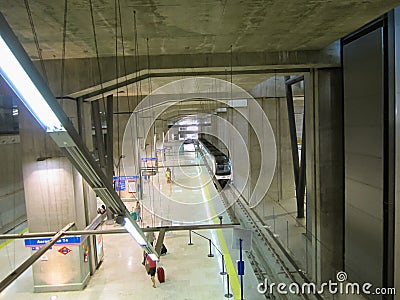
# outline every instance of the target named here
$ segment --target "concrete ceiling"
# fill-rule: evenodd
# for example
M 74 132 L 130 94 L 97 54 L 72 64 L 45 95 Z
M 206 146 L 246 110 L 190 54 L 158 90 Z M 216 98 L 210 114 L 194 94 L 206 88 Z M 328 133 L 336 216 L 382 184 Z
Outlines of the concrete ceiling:
M 133 29 L 134 9 L 136 14 L 139 50 L 140 54 L 146 54 L 146 38 L 149 39 L 150 55 L 171 54 L 220 53 L 229 53 L 231 44 L 234 52 L 288 51 L 321 49 L 398 5 L 400 1 L 386 0 L 360 0 L 356 1 L 342 0 L 219 0 L 199 0 L 193 1 L 171 0 L 152 0 L 148 1 L 130 0 L 119 0 L 124 41 L 125 55 L 134 55 L 134 33 Z M 64 14 L 64 1 L 32 0 L 29 3 L 35 28 L 44 59 L 61 58 Z M 89 0 L 69 0 L 67 12 L 67 31 L 66 58 L 95 57 L 95 50 Z M 98 46 L 99 56 L 115 56 L 115 24 L 114 1 L 92 0 Z M 26 8 L 23 0 L 0 0 L 0 10 L 5 16 L 32 59 L 38 57 Z M 119 53 L 122 53 L 120 28 L 119 31 Z
M 115 61 L 116 49 L 119 56 L 124 52 L 129 60 L 127 73 L 138 77 L 149 70 L 155 75 L 151 80 L 141 79 L 139 94 L 136 83 L 109 90 L 108 94 L 118 94 L 122 96 L 146 94 L 165 84 L 190 76 L 203 76 L 207 74 L 230 81 L 230 65 L 237 74 L 232 75 L 232 82 L 249 91 L 272 76 L 277 69 L 283 74 L 289 69 L 292 75 L 298 67 L 305 71 L 311 67 L 335 66 L 339 60 L 334 58 L 337 53 L 337 47 L 327 47 L 339 39 L 400 4 L 398 0 L 255 0 L 152 0 L 148 1 L 130 0 L 92 0 L 97 45 L 103 72 L 103 83 L 94 82 L 92 74 L 99 73 L 95 60 L 96 54 L 89 0 L 68 0 L 66 34 L 66 72 L 69 76 L 66 90 L 69 95 L 77 97 L 93 91 L 97 96 L 85 99 L 94 100 L 100 97 L 97 91 L 104 86 L 115 81 Z M 42 56 L 47 66 L 53 70 L 51 86 L 54 94 L 59 95 L 59 71 L 62 54 L 64 17 L 64 1 L 30 0 L 29 5 Z M 0 0 L 0 9 L 33 61 L 39 58 L 24 0 Z M 167 111 L 163 117 L 172 119 L 205 110 L 191 102 L 184 104 L 184 109 Z M 134 11 L 136 18 L 140 66 L 136 66 L 135 52 Z M 120 5 L 121 21 L 115 22 L 115 1 Z M 151 67 L 147 67 L 147 37 L 148 41 Z M 118 31 L 118 42 L 116 47 L 116 34 Z M 333 55 L 328 49 L 336 49 Z M 157 72 L 162 72 L 164 76 L 157 76 Z M 230 57 L 231 45 L 233 53 Z M 120 73 L 122 68 L 120 59 Z

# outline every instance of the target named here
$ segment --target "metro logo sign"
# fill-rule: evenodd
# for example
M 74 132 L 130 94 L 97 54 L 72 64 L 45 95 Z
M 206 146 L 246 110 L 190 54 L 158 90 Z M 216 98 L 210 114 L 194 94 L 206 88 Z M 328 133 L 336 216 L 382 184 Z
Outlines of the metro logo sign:
M 64 246 L 63 248 L 62 246 L 62 248 L 58 250 L 58 252 L 64 255 L 65 255 L 69 254 L 72 250 Z

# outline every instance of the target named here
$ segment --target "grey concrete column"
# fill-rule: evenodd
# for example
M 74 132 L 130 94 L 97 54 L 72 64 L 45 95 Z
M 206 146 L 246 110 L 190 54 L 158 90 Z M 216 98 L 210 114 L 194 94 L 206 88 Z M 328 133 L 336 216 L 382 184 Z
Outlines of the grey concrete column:
M 84 188 L 85 184 L 81 176 L 39 125 L 26 109 L 22 107 L 20 115 L 20 130 L 22 154 L 22 163 L 29 232 L 58 231 L 70 222 L 75 222 L 75 229 L 82 229 L 86 227 L 89 218 L 96 214 L 94 209 L 91 216 L 87 214 L 85 208 Z M 32 266 L 35 292 L 42 292 L 72 290 L 79 290 L 85 287 L 90 277 L 89 264 L 83 257 L 88 245 L 88 240 L 82 237 L 80 243 L 72 244 L 54 245 L 41 259 Z M 65 100 L 62 104 L 64 109 L 69 116 L 76 116 L 76 104 L 70 100 Z M 61 251 L 64 246 L 66 251 Z M 77 118 L 71 118 L 74 122 Z
M 26 212 L 24 195 L 22 170 L 21 161 L 21 148 L 19 135 L 15 134 L 15 135 L 0 136 L 0 157 L 2 158 L 2 162 L 0 170 L 0 177 L 2 178 L 0 182 L 0 233 L 4 233 L 12 229 L 16 226 L 25 221 L 26 217 Z
M 80 135 L 85 144 L 89 151 L 93 151 L 92 123 L 91 102 L 81 102 L 79 111 L 81 119 L 80 122 Z M 90 270 L 90 274 L 93 275 L 98 267 L 102 260 L 104 255 L 102 239 L 101 235 L 98 236 L 94 235 L 88 238 L 88 250 Z M 90 224 L 97 215 L 97 206 L 96 195 L 94 192 L 86 182 L 83 178 L 83 195 L 85 210 L 85 214 L 86 226 Z
M 311 72 L 305 76 L 305 110 L 306 120 L 305 124 L 306 136 L 306 159 L 307 167 L 306 171 L 307 193 L 307 236 L 309 243 L 309 260 L 312 279 L 319 283 L 335 278 L 336 272 L 342 270 L 343 266 L 343 171 L 342 108 L 341 69 L 325 69 Z

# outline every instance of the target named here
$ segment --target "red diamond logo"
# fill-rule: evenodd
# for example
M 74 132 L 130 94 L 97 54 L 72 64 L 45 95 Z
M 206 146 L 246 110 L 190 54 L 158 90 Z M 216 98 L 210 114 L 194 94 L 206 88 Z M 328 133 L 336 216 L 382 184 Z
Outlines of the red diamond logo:
M 58 250 L 58 252 L 64 255 L 66 255 L 72 251 L 72 250 L 64 246 L 63 248 L 62 246 L 62 248 Z

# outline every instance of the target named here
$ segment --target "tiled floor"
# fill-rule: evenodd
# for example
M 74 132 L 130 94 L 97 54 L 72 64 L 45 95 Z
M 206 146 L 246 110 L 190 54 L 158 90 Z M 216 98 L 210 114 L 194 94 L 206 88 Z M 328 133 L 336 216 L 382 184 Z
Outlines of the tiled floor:
M 227 299 L 223 296 L 227 290 L 226 276 L 221 276 L 221 255 L 213 248 L 214 257 L 208 257 L 209 245 L 207 240 L 192 233 L 193 246 L 188 245 L 189 240 L 188 231 L 168 232 L 165 238 L 168 254 L 161 257 L 160 265 L 164 266 L 166 274 L 166 282 L 162 284 L 157 282 L 157 288 L 152 288 L 150 279 L 141 263 L 142 257 L 142 250 L 128 234 L 104 235 L 104 261 L 90 280 L 88 285 L 82 292 L 34 293 L 31 267 L 10 286 L 0 294 L 0 299 L 56 299 L 60 300 L 69 299 L 79 300 L 88 299 L 202 299 Z M 144 219 L 143 226 L 161 225 L 161 219 L 151 214 L 149 210 L 155 211 L 157 215 L 165 218 L 173 224 L 188 223 L 208 223 L 219 222 L 217 215 L 224 215 L 224 222 L 229 222 L 227 215 L 223 211 L 223 207 L 205 167 L 194 165 L 200 163 L 193 153 L 180 153 L 179 157 L 171 156 L 167 164 L 195 164 L 191 166 L 173 168 L 173 183 L 167 184 L 162 169 L 159 176 L 154 177 L 145 184 L 143 202 L 147 209 L 143 213 Z M 231 279 L 231 290 L 235 295 L 234 299 L 239 299 L 239 282 L 235 274 L 235 269 L 238 250 L 231 250 L 232 230 L 213 230 L 197 232 L 212 239 L 216 247 L 222 250 Z M 29 249 L 25 248 L 22 240 L 17 240 L 0 249 L 0 273 L 3 278 L 13 270 L 22 260 L 30 255 Z M 244 278 L 245 299 L 257 300 L 266 298 L 257 293 L 256 287 L 258 283 L 249 265 L 246 261 L 246 274 Z M 127 202 L 128 209 L 131 209 L 132 202 Z M 104 227 L 119 226 L 112 224 Z

